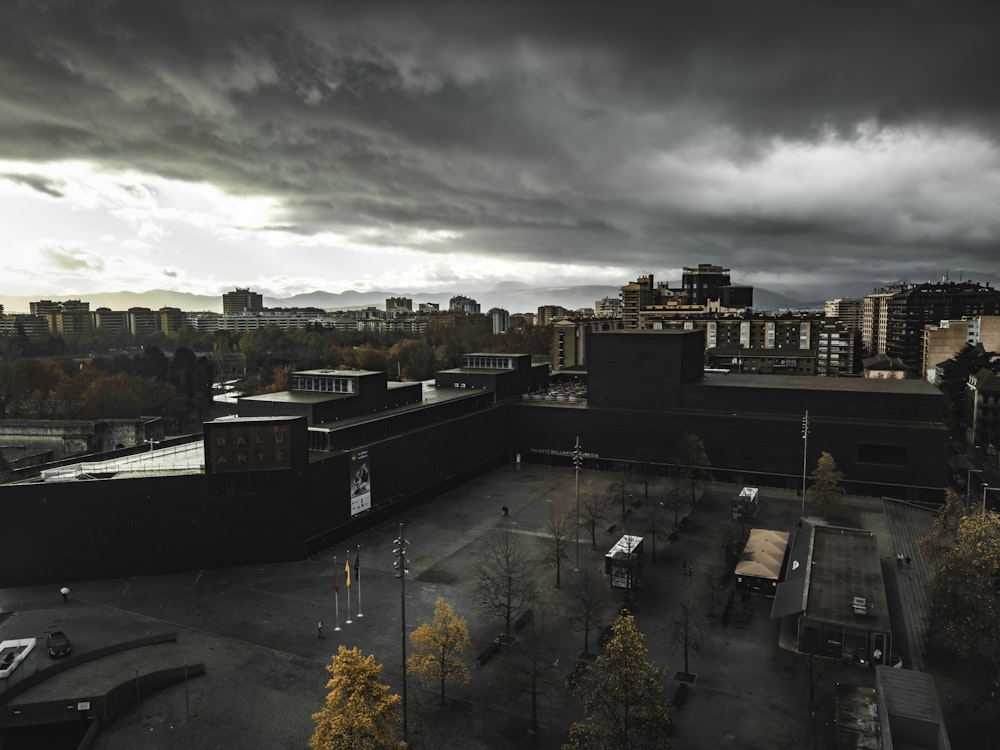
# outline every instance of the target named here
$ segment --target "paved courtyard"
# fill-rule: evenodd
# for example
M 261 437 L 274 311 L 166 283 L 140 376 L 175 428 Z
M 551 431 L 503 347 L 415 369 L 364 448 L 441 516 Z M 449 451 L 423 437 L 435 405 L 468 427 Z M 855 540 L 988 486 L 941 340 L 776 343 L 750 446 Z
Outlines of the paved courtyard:
M 72 668 L 19 696 L 17 703 L 69 698 L 103 692 L 143 671 L 203 662 L 206 674 L 142 699 L 138 710 L 124 714 L 96 739 L 94 750 L 165 748 L 304 748 L 312 729 L 311 714 L 322 705 L 330 655 L 342 643 L 374 654 L 383 667 L 383 679 L 398 692 L 401 685 L 401 586 L 393 571 L 392 543 L 402 520 L 410 543 L 405 605 L 407 632 L 431 618 L 436 597 L 443 596 L 468 623 L 473 644 L 466 656 L 472 666 L 469 684 L 448 687 L 449 703 L 444 707 L 410 675 L 407 718 L 411 745 L 416 748 L 519 747 L 557 748 L 565 741 L 570 724 L 581 715 L 579 702 L 564 682 L 583 646 L 583 634 L 566 625 L 577 554 L 573 543 L 557 590 L 554 566 L 533 562 L 546 629 L 549 684 L 539 705 L 539 732 L 530 734 L 530 707 L 502 653 L 482 667 L 473 661 L 503 626 L 480 612 L 474 584 L 479 551 L 494 528 L 509 528 L 538 554 L 552 513 L 575 517 L 575 478 L 572 469 L 513 464 L 495 470 L 307 561 L 180 573 L 175 575 L 71 583 L 70 601 L 62 602 L 57 590 L 64 583 L 0 591 L 0 610 L 11 613 L 0 625 L 3 639 L 37 636 L 54 627 L 68 632 L 80 652 L 146 635 L 176 631 L 177 643 L 145 647 Z M 625 491 L 629 519 L 621 521 L 621 478 L 610 474 L 582 471 L 580 491 L 608 498 L 608 520 L 598 532 L 595 551 L 585 530 L 580 534 L 579 565 L 599 575 L 606 588 L 600 625 L 609 624 L 625 599 L 603 576 L 603 554 L 624 532 L 646 537 L 644 567 L 630 606 L 654 663 L 669 669 L 668 686 L 686 666 L 677 633 L 682 604 L 689 606 L 693 644 L 687 670 L 695 676 L 683 707 L 673 710 L 675 747 L 698 749 L 833 746 L 833 683 L 873 685 L 873 673 L 858 667 L 825 664 L 814 711 L 809 703 L 809 676 L 797 656 L 779 646 L 780 623 L 770 620 L 770 600 L 762 597 L 735 604 L 746 624 L 722 621 L 725 537 L 740 527 L 729 519 L 729 500 L 739 487 L 707 484 L 678 537 L 671 543 L 664 532 L 674 523 L 664 479 L 630 479 Z M 790 529 L 801 514 L 801 500 L 792 492 L 762 488 L 758 528 Z M 831 513 L 831 521 L 869 528 L 887 539 L 890 528 L 880 499 L 851 498 Z M 342 569 L 349 554 L 352 564 L 360 544 L 361 580 L 352 582 L 349 606 Z M 655 561 L 650 530 L 654 508 L 658 517 Z M 340 570 L 340 599 L 334 598 L 333 570 Z M 316 638 L 320 619 L 326 638 Z

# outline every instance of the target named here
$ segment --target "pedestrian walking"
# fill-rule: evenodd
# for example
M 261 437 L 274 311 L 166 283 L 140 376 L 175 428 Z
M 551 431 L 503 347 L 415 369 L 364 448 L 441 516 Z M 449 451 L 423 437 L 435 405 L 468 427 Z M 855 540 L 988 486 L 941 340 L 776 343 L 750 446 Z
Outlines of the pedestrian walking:
M 509 512 L 509 508 L 505 505 L 503 506 L 502 507 L 502 514 L 504 518 L 508 518 Z
M 906 556 L 905 561 L 907 567 L 910 567 L 911 563 L 911 558 L 910 556 Z
M 70 592 L 69 588 L 64 586 L 60 589 L 60 593 L 64 602 L 68 601 L 68 596 Z
M 325 639 L 323 632 L 323 622 L 320 620 L 317 625 L 317 635 L 318 639 Z
M 901 568 L 903 564 L 904 557 L 902 553 L 901 552 L 897 552 L 897 567 Z

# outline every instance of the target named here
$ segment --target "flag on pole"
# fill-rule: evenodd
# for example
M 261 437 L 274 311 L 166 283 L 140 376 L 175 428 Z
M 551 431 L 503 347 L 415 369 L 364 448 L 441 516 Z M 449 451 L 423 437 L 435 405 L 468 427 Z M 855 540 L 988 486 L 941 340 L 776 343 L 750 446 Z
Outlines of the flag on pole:
M 355 563 L 355 578 L 360 580 L 360 544 L 357 549 Z
M 349 558 L 345 562 L 345 583 L 349 590 L 351 585 L 350 568 L 350 563 Z
M 335 567 L 334 579 L 334 583 L 335 593 L 339 593 L 339 587 L 338 572 L 336 568 Z

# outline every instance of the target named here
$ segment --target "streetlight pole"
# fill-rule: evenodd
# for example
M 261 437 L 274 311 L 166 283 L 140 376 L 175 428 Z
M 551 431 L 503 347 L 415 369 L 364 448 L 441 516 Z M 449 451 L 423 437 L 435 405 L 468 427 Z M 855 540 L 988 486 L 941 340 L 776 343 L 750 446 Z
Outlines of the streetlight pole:
M 573 461 L 575 469 L 575 490 L 576 512 L 575 537 L 576 537 L 576 556 L 575 571 L 578 571 L 580 567 L 579 558 L 579 531 L 580 527 L 579 520 L 580 516 L 579 495 L 579 476 L 582 460 L 582 452 L 579 437 L 577 435 L 573 453 Z
M 801 518 L 805 517 L 806 482 L 807 450 L 809 431 L 809 412 L 806 410 L 802 423 L 803 453 L 802 478 L 802 503 Z
M 406 556 L 406 547 L 408 542 L 403 535 L 403 524 L 402 521 L 399 525 L 399 536 L 394 542 L 395 546 L 393 552 L 395 557 L 394 566 L 396 570 L 396 576 L 401 580 L 401 637 L 402 659 L 402 694 L 404 743 L 408 743 L 407 698 L 406 632 L 405 617 L 405 577 L 408 567 L 408 562 Z

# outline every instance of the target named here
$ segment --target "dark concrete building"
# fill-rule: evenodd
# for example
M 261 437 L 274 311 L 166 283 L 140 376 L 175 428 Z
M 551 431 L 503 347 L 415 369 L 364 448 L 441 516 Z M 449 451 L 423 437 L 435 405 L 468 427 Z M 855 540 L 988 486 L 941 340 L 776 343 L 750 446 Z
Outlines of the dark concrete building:
M 287 391 L 242 397 L 238 401 L 238 414 L 245 417 L 280 415 L 300 415 L 306 417 L 311 425 L 381 412 L 395 407 L 421 402 L 421 383 L 411 382 L 407 383 L 389 382 L 386 372 L 324 369 L 295 372 L 289 376 L 289 387 Z
M 530 354 L 481 353 L 464 354 L 462 367 L 441 371 L 436 374 L 435 382 L 436 388 L 475 388 L 488 390 L 495 395 L 496 399 L 505 399 L 520 395 L 528 391 L 543 388 L 548 382 L 550 368 L 548 364 L 533 364 Z
M 676 471 L 676 446 L 687 431 L 701 437 L 717 479 L 763 486 L 799 487 L 803 460 L 802 415 L 809 409 L 811 432 L 806 459 L 811 467 L 824 449 L 834 455 L 852 492 L 939 501 L 946 477 L 947 434 L 941 422 L 942 396 L 926 381 L 866 381 L 859 379 L 764 376 L 703 378 L 704 332 L 617 331 L 590 335 L 588 371 L 577 374 L 588 386 L 563 399 L 524 398 L 548 383 L 548 365 L 532 365 L 530 356 L 487 353 L 465 355 L 464 367 L 439 373 L 434 384 L 388 384 L 385 373 L 326 370 L 293 373 L 289 392 L 240 400 L 238 417 L 206 423 L 203 435 L 190 438 L 193 461 L 182 470 L 175 462 L 158 462 L 159 449 L 130 456 L 133 466 L 116 465 L 120 453 L 112 452 L 88 470 L 61 472 L 0 486 L 0 502 L 5 510 L 5 544 L 0 547 L 0 585 L 134 575 L 298 558 L 498 465 L 517 459 L 570 463 L 565 456 L 579 435 L 596 470 L 630 464 L 654 472 Z

